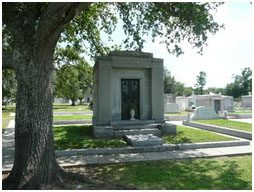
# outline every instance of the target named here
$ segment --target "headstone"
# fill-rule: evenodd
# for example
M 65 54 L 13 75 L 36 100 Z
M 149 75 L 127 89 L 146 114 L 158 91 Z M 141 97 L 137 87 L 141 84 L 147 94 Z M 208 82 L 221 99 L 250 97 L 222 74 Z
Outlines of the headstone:
M 212 119 L 216 119 L 220 117 L 216 114 L 214 109 L 210 107 L 202 106 L 201 107 L 197 107 L 194 111 L 195 112 L 191 115 L 190 119 L 193 120 L 199 120 Z

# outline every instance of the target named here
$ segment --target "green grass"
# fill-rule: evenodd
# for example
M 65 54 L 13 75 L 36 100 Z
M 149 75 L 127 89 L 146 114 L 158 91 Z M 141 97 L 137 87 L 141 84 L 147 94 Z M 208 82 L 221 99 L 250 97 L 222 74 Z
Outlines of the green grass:
M 240 130 L 247 131 L 251 132 L 252 130 L 252 124 L 248 123 L 242 122 L 233 121 L 224 119 L 215 119 L 213 120 L 194 120 L 197 122 L 207 124 L 219 126 L 229 128 Z
M 82 112 L 87 111 L 91 111 L 93 110 L 89 109 L 87 105 L 81 105 L 71 106 L 71 104 L 60 104 L 58 103 L 56 104 L 57 103 L 53 104 L 53 111 L 56 112 L 72 112 L 77 111 Z
M 92 126 L 88 125 L 82 126 L 55 126 L 54 129 L 55 142 L 55 146 L 57 150 L 71 149 L 94 148 L 108 148 L 125 147 L 128 145 L 122 140 L 113 139 L 111 140 L 106 140 L 94 139 L 92 131 Z M 178 144 L 181 143 L 206 142 L 219 141 L 235 140 L 233 138 L 225 137 L 217 134 L 202 130 L 198 130 L 189 128 L 182 126 L 178 126 L 178 136 L 163 136 L 164 143 Z
M 134 186 L 141 190 L 215 190 L 252 190 L 252 156 L 241 156 L 239 157 L 230 157 L 207 159 L 200 159 L 180 161 L 165 160 L 163 161 L 155 161 L 132 163 L 126 163 L 107 165 L 100 167 L 94 169 L 98 173 L 98 177 L 121 184 L 130 185 Z
M 166 113 L 163 115 L 174 116 L 178 116 L 183 115 L 181 116 L 186 115 L 188 115 L 186 114 L 191 113 L 193 112 L 184 111 L 180 111 L 180 113 Z
M 233 112 L 229 112 L 229 114 L 250 114 L 253 112 L 250 110 L 236 110 Z
M 14 120 L 15 118 L 14 116 L 10 116 L 10 113 L 15 113 L 15 106 L 9 106 L 6 108 L 2 107 L 2 132 L 4 132 L 4 131 L 7 127 L 9 123 L 10 120 Z
M 125 141 L 115 139 L 109 140 L 102 140 L 93 138 L 92 126 L 88 125 L 83 125 L 85 126 L 55 126 L 54 128 L 55 150 L 74 149 L 97 148 L 110 148 L 123 147 L 128 145 L 124 142 Z
M 176 144 L 189 143 L 208 142 L 225 141 L 236 140 L 233 138 L 224 136 L 211 132 L 203 130 L 194 129 L 183 126 L 179 126 L 178 124 L 177 129 L 177 135 L 175 136 L 164 136 L 162 137 L 165 143 L 168 144 Z
M 92 119 L 92 115 L 54 115 L 53 119 L 54 121 L 67 120 L 90 120 Z

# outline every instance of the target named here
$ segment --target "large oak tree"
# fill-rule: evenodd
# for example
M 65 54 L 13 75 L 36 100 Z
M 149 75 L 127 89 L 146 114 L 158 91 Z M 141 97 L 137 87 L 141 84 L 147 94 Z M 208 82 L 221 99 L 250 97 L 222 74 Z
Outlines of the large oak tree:
M 124 48 L 129 49 L 142 50 L 144 41 L 142 35 L 147 34 L 151 35 L 153 40 L 158 36 L 163 37 L 163 41 L 167 46 L 170 53 L 174 53 L 178 55 L 182 53 L 180 42 L 186 40 L 201 52 L 206 42 L 208 32 L 215 33 L 220 27 L 213 19 L 210 11 L 217 8 L 218 4 L 200 3 L 167 3 L 2 3 L 3 17 L 3 29 L 6 31 L 3 37 L 7 43 L 3 46 L 3 68 L 8 68 L 16 71 L 18 85 L 16 99 L 15 140 L 15 156 L 13 169 L 8 177 L 3 182 L 3 189 L 39 189 L 44 185 L 60 182 L 66 174 L 57 164 L 54 149 L 54 143 L 52 127 L 52 100 L 53 68 L 53 57 L 57 42 L 61 42 L 66 41 L 70 45 L 76 46 L 83 41 L 89 42 L 90 53 L 94 56 L 106 54 L 111 48 L 104 47 L 100 38 L 101 30 L 110 35 L 114 31 L 118 18 L 122 19 L 124 24 L 123 29 L 127 37 L 124 42 Z

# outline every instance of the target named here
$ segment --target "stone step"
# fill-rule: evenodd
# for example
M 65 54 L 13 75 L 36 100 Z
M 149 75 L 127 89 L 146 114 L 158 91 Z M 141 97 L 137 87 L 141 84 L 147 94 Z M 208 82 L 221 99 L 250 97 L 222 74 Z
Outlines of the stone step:
M 120 138 L 126 135 L 135 135 L 144 134 L 142 135 L 147 134 L 151 134 L 160 136 L 161 134 L 161 130 L 156 128 L 147 128 L 145 129 L 139 129 L 123 130 L 114 130 L 114 137 L 116 138 Z
M 149 124 L 153 124 L 156 122 L 153 120 L 123 120 L 119 121 L 113 121 L 111 122 L 111 126 L 120 125 L 142 125 Z
M 163 139 L 159 137 L 152 134 L 147 134 L 145 135 L 142 134 L 138 135 L 127 135 L 126 134 L 125 139 L 129 145 L 130 143 L 130 145 L 135 147 L 146 146 L 154 146 L 163 145 Z
M 114 130 L 127 130 L 136 129 L 140 129 L 155 128 L 159 128 L 157 127 L 161 124 L 148 124 L 144 125 L 117 125 L 113 126 L 114 128 Z

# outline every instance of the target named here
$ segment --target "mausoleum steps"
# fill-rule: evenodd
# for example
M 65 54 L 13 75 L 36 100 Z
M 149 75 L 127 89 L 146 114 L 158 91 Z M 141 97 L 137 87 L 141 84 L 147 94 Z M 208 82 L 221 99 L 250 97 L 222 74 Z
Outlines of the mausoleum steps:
M 155 122 L 155 120 L 122 120 L 118 121 L 113 121 L 109 124 L 111 124 L 111 126 L 122 125 L 141 125 L 154 124 Z
M 151 134 L 159 136 L 161 136 L 161 132 L 160 127 L 161 127 L 161 123 L 155 123 L 155 121 L 153 120 L 135 120 L 133 121 L 123 121 L 111 123 L 111 125 L 113 128 L 113 132 L 114 138 L 120 138 L 125 136 L 126 135 L 142 135 Z
M 159 128 L 157 127 L 161 125 L 159 124 L 137 124 L 133 125 L 116 125 L 112 126 L 114 127 L 114 130 L 125 130 L 140 129 L 155 128 Z
M 144 128 L 140 129 L 129 129 L 121 130 L 117 129 L 119 130 L 114 130 L 114 138 L 120 138 L 125 136 L 126 135 L 140 135 L 151 134 L 159 136 L 161 136 L 161 130 L 157 128 Z

